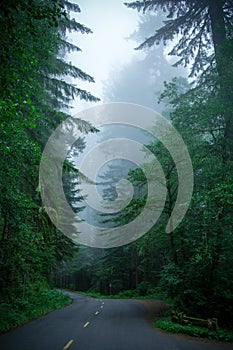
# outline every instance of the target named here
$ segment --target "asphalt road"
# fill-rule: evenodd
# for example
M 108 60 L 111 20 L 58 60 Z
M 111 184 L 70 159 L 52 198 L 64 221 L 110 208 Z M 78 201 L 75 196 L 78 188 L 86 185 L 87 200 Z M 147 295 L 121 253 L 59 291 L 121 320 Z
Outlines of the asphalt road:
M 232 345 L 228 344 L 214 343 L 192 340 L 180 336 L 168 335 L 153 328 L 151 322 L 146 319 L 147 312 L 143 305 L 133 300 L 95 299 L 85 296 L 72 293 L 69 293 L 73 300 L 72 304 L 62 309 L 50 313 L 14 330 L 0 336 L 0 350 L 60 350 L 64 349 L 75 350 L 229 350 L 233 349 Z

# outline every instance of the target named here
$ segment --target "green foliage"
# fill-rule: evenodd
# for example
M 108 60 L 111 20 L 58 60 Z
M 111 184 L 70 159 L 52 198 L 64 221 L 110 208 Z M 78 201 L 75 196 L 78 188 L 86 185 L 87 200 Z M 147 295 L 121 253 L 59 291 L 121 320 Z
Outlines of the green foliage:
M 169 319 L 171 318 L 159 318 L 155 323 L 156 327 L 165 331 L 172 333 L 178 333 L 187 335 L 195 337 L 206 338 L 211 339 L 215 339 L 220 341 L 233 342 L 233 332 L 229 330 L 225 329 L 221 329 L 221 328 L 216 331 L 211 331 L 205 328 L 200 327 L 196 326 L 186 325 L 185 326 L 178 324 L 174 323 Z
M 49 312 L 62 307 L 71 303 L 71 300 L 68 296 L 51 289 L 41 289 L 36 293 L 32 293 L 25 298 L 14 298 L 10 303 L 8 300 L 2 299 L 0 305 L 0 311 L 1 315 L 0 324 L 0 333 L 16 327 L 23 324 L 32 319 L 36 318 Z
M 65 61 L 65 53 L 80 49 L 66 41 L 66 32 L 74 30 L 86 34 L 92 32 L 88 28 L 72 19 L 70 11 L 80 12 L 79 6 L 66 1 L 52 0 L 39 1 L 17 0 L 15 1 L 1 1 L 0 6 L 1 13 L 0 20 L 1 42 L 0 83 L 0 156 L 1 160 L 0 175 L 1 180 L 0 187 L 1 196 L 0 201 L 0 271 L 1 297 L 8 304 L 12 321 L 9 321 L 9 327 L 35 316 L 29 312 L 28 302 L 31 306 L 33 302 L 33 294 L 42 300 L 41 285 L 52 284 L 51 273 L 56 263 L 71 257 L 74 252 L 74 244 L 52 225 L 42 205 L 38 188 L 38 179 L 39 165 L 43 147 L 51 133 L 59 124 L 69 116 L 64 111 L 74 97 L 92 101 L 99 100 L 89 93 L 68 82 L 70 77 L 93 82 L 93 78 L 78 68 Z M 64 179 L 67 195 L 78 198 L 78 194 L 74 194 L 72 183 L 75 171 L 67 159 L 69 167 Z M 80 121 L 80 129 L 87 131 L 94 131 L 90 124 Z M 43 312 L 43 302 L 39 308 L 34 310 L 36 314 Z M 13 300 L 18 300 L 13 311 L 12 306 Z M 25 306 L 26 314 L 20 307 L 21 303 Z M 56 297 L 55 304 L 49 302 L 52 307 L 56 307 Z M 46 292 L 48 297 L 50 292 Z
M 173 297 L 176 307 L 201 316 L 214 315 L 223 323 L 229 324 L 232 319 L 232 273 L 232 258 L 228 255 L 232 247 L 232 198 L 233 118 L 232 99 L 233 95 L 232 82 L 232 32 L 233 22 L 227 18 L 232 15 L 232 4 L 229 0 L 220 2 L 198 1 L 137 1 L 125 5 L 140 11 L 156 11 L 162 9 L 167 13 L 167 21 L 151 36 L 138 47 L 141 48 L 172 40 L 176 34 L 181 34 L 178 41 L 169 54 L 178 56 L 179 60 L 176 64 L 191 65 L 191 76 L 200 75 L 191 85 L 183 79 L 175 78 L 171 83 L 165 83 L 165 89 L 161 96 L 162 100 L 168 103 L 171 121 L 183 137 L 189 149 L 194 168 L 195 182 L 195 188 L 189 211 L 182 223 L 170 237 L 170 244 L 171 254 L 161 270 L 160 286 L 166 290 L 168 294 Z
M 137 1 L 129 3 L 125 3 L 126 6 L 143 12 L 150 11 L 155 12 L 162 9 L 167 15 L 167 19 L 159 29 L 152 35 L 145 40 L 138 48 L 150 47 L 162 41 L 166 44 L 167 42 L 176 38 L 177 34 L 180 34 L 179 42 L 173 48 L 169 54 L 176 55 L 179 59 L 175 66 L 182 64 L 186 66 L 192 61 L 192 65 L 191 76 L 199 72 L 204 71 L 213 64 L 216 57 L 213 54 L 213 43 L 219 45 L 214 40 L 220 40 L 232 39 L 232 19 L 230 19 L 232 12 L 232 5 L 231 1 L 225 1 L 213 3 L 204 0 L 201 4 L 198 0 L 192 2 L 188 1 L 169 1 L 158 0 L 154 1 Z M 213 35 L 216 26 L 219 32 L 218 38 Z
M 220 324 L 230 324 L 232 317 L 233 278 L 232 241 L 233 224 L 232 215 L 233 194 L 232 141 L 233 137 L 232 78 L 232 3 L 228 1 L 221 2 L 199 1 L 138 1 L 128 6 L 142 10 L 167 10 L 168 21 L 139 47 L 151 46 L 158 41 L 168 41 L 180 32 L 180 40 L 170 53 L 180 56 L 180 63 L 192 65 L 191 75 L 200 74 L 201 78 L 194 80 L 193 84 L 182 78 L 177 78 L 166 84 L 160 100 L 167 104 L 171 120 L 186 142 L 193 162 L 195 181 L 195 187 L 189 211 L 182 223 L 174 232 L 166 235 L 164 228 L 176 200 L 178 181 L 174 162 L 163 146 L 156 141 L 148 146 L 155 154 L 163 168 L 166 177 L 167 199 L 164 210 L 156 226 L 136 242 L 126 246 L 107 250 L 100 250 L 83 247 L 75 248 L 71 241 L 53 227 L 42 206 L 38 189 L 38 167 L 42 149 L 52 131 L 69 115 L 63 112 L 74 97 L 91 101 L 97 100 L 94 96 L 69 83 L 66 76 L 93 82 L 93 78 L 65 61 L 65 52 L 81 49 L 65 41 L 66 31 L 74 30 L 88 34 L 90 30 L 70 17 L 70 11 L 81 11 L 76 4 L 48 0 L 35 3 L 27 0 L 18 0 L 13 2 L 3 1 L 0 6 L 1 12 L 0 24 L 2 43 L 1 48 L 0 81 L 1 88 L 0 97 L 1 178 L 0 219 L 1 258 L 0 265 L 3 307 L 8 317 L 1 329 L 7 329 L 41 313 L 46 312 L 40 300 L 49 299 L 50 292 L 40 292 L 51 280 L 51 271 L 57 285 L 83 291 L 90 290 L 91 295 L 128 298 L 172 298 L 176 307 L 192 315 L 218 317 Z M 136 195 L 120 216 L 111 219 L 114 223 L 125 224 L 140 213 L 146 200 L 146 179 L 141 169 L 134 169 L 128 175 L 135 188 Z M 81 195 L 76 189 L 79 174 L 68 158 L 63 170 L 64 187 L 69 204 L 77 211 L 81 208 L 76 205 L 81 199 Z M 190 327 L 185 329 L 164 320 L 166 329 L 220 339 L 232 339 L 230 335 L 221 330 L 215 335 L 205 330 Z M 94 131 L 90 124 L 79 121 L 80 128 L 86 132 Z M 80 139 L 75 150 L 82 150 L 84 145 Z M 213 19 L 216 14 L 221 15 L 219 21 Z M 214 7 L 224 3 L 224 8 Z M 30 305 L 36 305 L 35 311 Z M 216 23 L 221 30 L 216 30 Z
M 176 264 L 167 264 L 161 272 L 161 283 L 175 299 L 176 307 L 182 308 L 192 313 L 205 316 L 214 315 L 220 319 L 222 323 L 230 324 L 232 312 L 231 300 L 232 296 L 232 269 L 229 264 L 231 260 L 229 253 L 233 244 L 232 239 L 232 162 L 226 158 L 224 137 L 226 130 L 224 120 L 221 116 L 223 112 L 219 99 L 219 92 L 217 87 L 214 92 L 209 84 L 215 80 L 217 75 L 212 75 L 208 84 L 192 89 L 183 90 L 183 81 L 175 80 L 171 83 L 167 84 L 163 97 L 170 99 L 173 109 L 171 113 L 171 119 L 188 144 L 193 163 L 195 175 L 195 188 L 190 208 L 182 224 L 176 231 L 176 242 L 180 239 L 182 244 L 178 250 L 178 260 Z
M 153 295 L 153 288 L 160 288 L 167 298 L 172 298 L 176 308 L 201 318 L 218 317 L 220 326 L 232 324 L 233 273 L 232 246 L 233 218 L 232 214 L 233 152 L 233 111 L 232 104 L 233 94 L 232 83 L 233 79 L 232 50 L 232 1 L 163 1 L 136 1 L 126 6 L 144 11 L 164 10 L 167 15 L 167 21 L 139 47 L 141 48 L 173 39 L 176 35 L 181 34 L 171 53 L 180 59 L 178 64 L 190 65 L 193 82 L 178 77 L 167 83 L 160 99 L 167 105 L 171 122 L 182 136 L 189 150 L 194 169 L 195 185 L 189 210 L 181 224 L 169 234 L 165 234 L 165 226 L 175 203 L 179 184 L 174 162 L 164 147 L 157 141 L 148 146 L 155 154 L 163 168 L 166 177 L 167 199 L 164 210 L 157 224 L 144 236 L 130 245 L 106 251 L 102 250 L 98 255 L 93 251 L 88 250 L 87 257 L 92 259 L 85 263 L 85 249 L 82 256 L 82 269 L 72 274 L 78 289 L 87 290 L 92 289 L 104 295 L 111 294 L 132 297 L 140 294 Z M 134 197 L 130 204 L 114 219 L 114 223 L 125 224 L 140 213 L 146 200 L 146 180 L 139 168 L 130 172 L 128 177 L 135 187 L 135 193 L 140 195 Z M 205 336 L 207 331 L 195 329 L 196 335 Z M 87 286 L 83 284 L 84 274 L 88 280 Z M 219 331 L 217 340 L 221 338 L 224 331 Z
M 167 303 L 171 303 L 171 299 L 166 298 L 164 291 L 157 287 L 154 287 L 150 286 L 150 288 L 147 294 L 143 291 L 141 294 L 140 292 L 141 288 L 139 284 L 139 288 L 121 291 L 118 293 L 109 295 L 98 292 L 98 289 L 94 288 L 93 288 L 86 292 L 69 289 L 70 290 L 79 294 L 87 295 L 92 297 L 95 298 L 126 299 L 151 299 L 162 300 Z M 143 281 L 142 284 L 144 284 Z

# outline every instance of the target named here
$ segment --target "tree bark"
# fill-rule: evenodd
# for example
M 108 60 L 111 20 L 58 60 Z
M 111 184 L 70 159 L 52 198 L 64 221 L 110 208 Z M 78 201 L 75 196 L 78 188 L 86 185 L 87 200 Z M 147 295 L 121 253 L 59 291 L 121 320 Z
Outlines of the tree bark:
M 225 25 L 223 5 L 225 1 L 219 0 L 210 1 L 209 6 L 209 12 L 211 24 L 212 36 L 213 43 L 215 52 L 216 66 L 219 77 L 220 92 L 220 96 L 222 100 L 222 106 L 224 106 L 224 113 L 225 125 L 223 155 L 223 160 L 233 160 L 233 122 L 232 109 L 233 87 L 233 82 L 232 84 L 233 76 L 232 49 L 230 42 L 227 37 L 226 25 Z

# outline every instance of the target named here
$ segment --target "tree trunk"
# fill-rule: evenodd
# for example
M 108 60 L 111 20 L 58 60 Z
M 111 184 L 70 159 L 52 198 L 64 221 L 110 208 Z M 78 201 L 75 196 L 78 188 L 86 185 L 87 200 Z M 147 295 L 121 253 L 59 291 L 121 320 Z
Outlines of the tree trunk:
M 171 250 L 172 260 L 177 266 L 178 262 L 177 255 L 175 247 L 174 238 L 174 233 L 172 230 L 169 235 L 170 235 L 170 244 Z
M 232 109 L 233 87 L 232 83 L 233 75 L 232 50 L 232 45 L 227 38 L 226 26 L 225 26 L 223 6 L 224 1 L 220 0 L 210 1 L 209 8 L 209 12 L 211 23 L 212 36 L 214 47 L 215 52 L 216 66 L 219 77 L 220 95 L 222 102 L 221 104 L 224 108 L 225 129 L 224 136 L 225 140 L 223 140 L 223 160 L 233 160 L 233 122 Z
M 209 1 L 209 12 L 211 23 L 212 37 L 214 46 L 215 54 L 216 66 L 219 78 L 221 104 L 223 112 L 222 112 L 225 122 L 224 141 L 223 139 L 222 154 L 223 164 L 230 161 L 233 161 L 233 111 L 232 107 L 233 91 L 233 71 L 232 48 L 232 41 L 227 36 L 226 23 L 225 25 L 223 5 L 225 1 L 221 0 Z M 217 243 L 213 253 L 213 259 L 211 272 L 213 280 L 214 272 L 218 267 L 222 244 L 222 238 L 223 232 L 221 226 L 220 226 L 217 232 Z M 225 215 L 225 209 L 223 205 L 222 212 L 217 219 L 221 222 Z M 223 171 L 222 177 L 223 183 L 225 180 L 225 174 Z
M 169 205 L 169 211 L 170 225 L 170 231 L 169 235 L 170 239 L 170 245 L 172 260 L 176 265 L 178 265 L 178 261 L 177 256 L 175 245 L 174 239 L 173 222 L 171 214 L 172 214 L 172 197 L 170 193 L 170 189 L 168 186 L 168 192 L 170 200 Z

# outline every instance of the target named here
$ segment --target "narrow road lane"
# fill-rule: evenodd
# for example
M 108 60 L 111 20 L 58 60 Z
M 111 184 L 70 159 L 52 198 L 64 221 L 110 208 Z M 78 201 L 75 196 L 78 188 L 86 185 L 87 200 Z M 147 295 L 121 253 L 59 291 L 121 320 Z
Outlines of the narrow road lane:
M 133 300 L 96 299 L 73 293 L 69 293 L 73 299 L 73 303 L 65 308 L 55 311 L 14 330 L 0 336 L 0 350 L 43 350 L 45 349 L 58 350 L 68 349 L 73 350 L 179 350 L 228 350 L 232 349 L 232 345 L 217 343 L 207 343 L 200 341 L 186 339 L 182 337 L 164 334 L 153 328 L 150 322 L 146 320 L 147 312 L 143 305 Z

